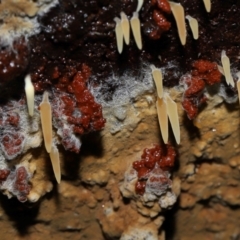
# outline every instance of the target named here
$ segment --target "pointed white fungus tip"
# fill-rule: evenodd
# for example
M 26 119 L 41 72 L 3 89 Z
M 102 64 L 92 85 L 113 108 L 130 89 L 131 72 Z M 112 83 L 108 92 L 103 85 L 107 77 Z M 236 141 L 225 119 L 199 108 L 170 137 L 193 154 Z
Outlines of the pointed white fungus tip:
M 166 99 L 167 111 L 167 112 L 169 119 L 173 132 L 175 139 L 178 145 L 179 143 L 180 145 L 180 128 L 178 112 L 177 105 L 172 99 L 169 95 L 170 94 L 166 94 L 168 93 L 164 94 L 164 98 Z
M 157 113 L 160 127 L 160 129 L 163 141 L 166 145 L 168 142 L 168 123 L 167 108 L 166 103 L 164 99 L 160 99 L 158 98 L 156 102 Z
M 30 74 L 26 75 L 26 76 L 24 80 L 25 80 L 25 91 L 27 102 L 29 116 L 31 116 L 32 117 L 34 113 L 34 100 L 35 92 L 34 87 L 31 80 Z
M 228 85 L 230 84 L 233 88 L 235 84 L 235 82 L 234 84 L 233 78 L 231 74 L 230 63 L 230 61 L 226 54 L 226 51 L 224 50 L 222 50 L 221 55 L 221 60 L 223 68 L 225 78 Z
M 52 146 L 52 113 L 51 106 L 49 101 L 48 92 L 44 92 L 42 101 L 40 105 L 40 113 L 42 129 L 44 141 L 45 147 L 47 152 L 50 153 Z
M 131 26 L 133 34 L 136 44 L 139 50 L 140 49 L 141 51 L 142 47 L 142 43 L 141 30 L 140 21 L 138 15 L 138 14 L 139 13 L 135 12 L 134 11 L 133 16 L 130 21 Z
M 59 152 L 56 146 L 53 144 L 51 149 L 50 156 L 51 161 L 54 173 L 56 180 L 58 183 L 59 185 L 61 181 L 61 172 L 60 163 Z
M 194 18 L 189 15 L 187 15 L 186 18 L 189 22 L 190 27 L 193 35 L 193 37 L 196 41 L 199 37 L 199 28 L 197 19 Z
M 152 75 L 156 86 L 158 97 L 161 99 L 163 96 L 163 80 L 162 73 L 161 69 L 156 68 L 154 65 L 150 65 L 150 66 L 152 70 Z
M 129 21 L 126 14 L 123 12 L 120 13 L 121 19 L 121 23 L 122 31 L 125 43 L 128 45 L 129 45 L 130 39 L 130 26 Z
M 178 33 L 182 46 L 186 44 L 186 33 L 185 16 L 184 9 L 180 3 L 170 2 L 169 0 L 171 10 L 175 19 L 177 25 Z
M 203 0 L 205 8 L 208 13 L 211 11 L 211 0 Z
M 116 22 L 115 31 L 116 38 L 117 44 L 117 48 L 119 53 L 121 54 L 123 49 L 123 34 L 122 30 L 121 21 L 119 18 L 115 17 L 114 20 Z
M 143 3 L 143 0 L 138 0 L 138 4 L 137 7 L 136 12 L 139 12 L 142 7 Z

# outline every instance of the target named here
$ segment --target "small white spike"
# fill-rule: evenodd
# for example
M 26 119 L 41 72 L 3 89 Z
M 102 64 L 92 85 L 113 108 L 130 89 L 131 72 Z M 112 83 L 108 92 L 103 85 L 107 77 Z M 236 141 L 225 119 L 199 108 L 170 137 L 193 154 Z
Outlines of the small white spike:
M 185 16 L 184 9 L 180 3 L 170 2 L 169 1 L 171 9 L 171 10 L 175 19 L 177 26 L 178 30 L 178 34 L 182 45 L 185 45 L 186 43 L 186 33 Z
M 157 69 L 154 65 L 150 65 L 150 66 L 152 70 L 152 74 L 157 90 L 158 97 L 161 99 L 163 96 L 163 89 L 162 74 L 161 69 Z
M 48 93 L 46 92 L 44 92 L 42 101 L 40 105 L 40 113 L 42 128 L 43 135 L 45 146 L 47 152 L 50 153 L 52 146 L 52 115 L 51 106 L 49 102 Z
M 168 94 L 164 94 L 164 98 L 166 99 L 167 111 L 168 116 L 171 124 L 174 136 L 177 143 L 178 145 L 180 142 L 180 127 L 178 114 L 177 105 L 171 98 Z
M 54 145 L 53 144 L 51 149 L 50 156 L 50 157 L 54 173 L 56 179 L 58 183 L 59 184 L 60 184 L 61 178 L 61 172 L 60 163 L 59 152 L 56 146 Z
M 142 39 L 141 34 L 140 21 L 138 17 L 138 13 L 134 11 L 133 16 L 130 21 L 131 26 L 134 38 L 138 48 L 139 49 L 141 50 L 142 48 Z
M 136 12 L 139 12 L 142 7 L 143 3 L 143 0 L 138 0 L 138 4 L 137 7 Z
M 129 45 L 130 39 L 130 26 L 129 21 L 126 14 L 123 12 L 120 13 L 121 17 L 121 23 L 122 31 L 125 43 L 128 45 Z
M 28 74 L 25 78 L 25 92 L 27 100 L 28 112 L 31 117 L 33 116 L 34 112 L 34 100 L 35 92 L 33 84 L 32 84 L 30 75 Z
M 121 21 L 120 19 L 116 17 L 117 18 L 114 18 L 115 23 L 116 22 L 115 30 L 117 45 L 118 51 L 121 55 L 123 48 L 123 34 L 122 30 Z
M 239 105 L 240 103 L 240 72 L 237 72 L 236 74 L 238 78 L 237 83 L 238 94 L 239 100 Z
M 168 123 L 167 108 L 166 104 L 164 100 L 165 99 L 160 99 L 158 98 L 156 102 L 156 105 L 158 117 L 161 133 L 164 143 L 167 144 L 168 142 Z
M 189 23 L 193 36 L 193 37 L 196 41 L 199 37 L 199 28 L 197 19 L 194 18 L 189 15 L 188 16 L 187 14 L 186 19 L 188 19 Z
M 234 87 L 234 83 L 233 78 L 231 74 L 230 65 L 230 61 L 226 54 L 227 53 L 223 50 L 221 54 L 221 60 L 223 67 L 223 69 L 226 81 L 229 86 L 229 84 L 233 87 Z
M 211 0 L 203 0 L 205 8 L 208 13 L 211 11 Z

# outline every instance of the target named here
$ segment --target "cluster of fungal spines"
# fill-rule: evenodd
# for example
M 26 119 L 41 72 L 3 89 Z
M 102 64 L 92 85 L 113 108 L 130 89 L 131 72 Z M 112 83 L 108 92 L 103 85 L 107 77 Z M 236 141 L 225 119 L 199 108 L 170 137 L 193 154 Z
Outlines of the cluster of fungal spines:
M 151 65 L 152 73 L 153 78 L 157 89 L 157 97 L 156 106 L 158 117 L 161 132 L 164 143 L 167 144 L 168 142 L 168 117 L 172 127 L 175 139 L 178 145 L 180 142 L 180 128 L 179 119 L 178 115 L 177 104 L 173 101 L 168 93 L 163 91 L 163 79 L 161 69 L 157 69 L 154 65 Z

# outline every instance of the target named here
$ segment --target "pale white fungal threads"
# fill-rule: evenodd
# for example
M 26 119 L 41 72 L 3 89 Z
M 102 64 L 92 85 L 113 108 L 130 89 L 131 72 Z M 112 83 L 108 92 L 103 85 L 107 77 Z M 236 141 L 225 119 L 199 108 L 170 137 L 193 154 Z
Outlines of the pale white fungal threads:
M 121 21 L 120 19 L 116 17 L 117 18 L 114 18 L 115 23 L 116 21 L 115 31 L 117 43 L 117 48 L 119 53 L 121 54 L 123 49 L 123 34 L 122 30 Z
M 180 142 L 180 127 L 178 114 L 177 105 L 171 98 L 168 94 L 164 94 L 164 98 L 166 99 L 167 112 L 169 119 L 169 120 L 171 124 L 174 136 L 177 143 L 178 145 Z
M 197 19 L 194 18 L 189 15 L 187 15 L 186 18 L 189 22 L 190 27 L 193 35 L 193 37 L 196 41 L 199 37 L 199 27 Z
M 169 143 L 168 142 L 168 121 L 167 110 L 167 106 L 165 101 L 162 97 L 162 99 L 158 98 L 156 102 L 157 113 L 160 127 L 162 137 L 165 144 Z
M 60 163 L 59 152 L 56 146 L 54 145 L 53 144 L 51 149 L 50 156 L 50 157 L 54 173 L 56 180 L 58 183 L 59 184 L 60 184 L 61 178 L 61 172 Z
M 186 33 L 185 16 L 184 9 L 180 3 L 170 2 L 169 1 L 171 9 L 171 10 L 175 19 L 177 26 L 178 30 L 178 34 L 182 45 L 185 45 L 186 43 Z
M 123 12 L 120 13 L 121 17 L 121 23 L 122 31 L 125 43 L 128 45 L 129 45 L 130 39 L 130 26 L 129 21 L 126 14 Z
M 143 0 L 138 0 L 138 4 L 137 7 L 136 12 L 139 12 L 142 7 L 143 3 Z
M 40 113 L 42 128 L 43 136 L 46 150 L 49 154 L 51 152 L 52 144 L 52 113 L 51 106 L 49 102 L 48 93 L 46 92 L 44 92 L 42 101 L 40 105 Z
M 30 75 L 27 75 L 25 78 L 25 92 L 27 101 L 28 111 L 29 115 L 32 117 L 34 113 L 34 100 L 35 92 L 34 87 L 32 83 Z
M 157 90 L 158 97 L 161 98 L 163 97 L 163 90 L 162 73 L 160 69 L 158 69 L 153 65 L 150 66 L 152 70 L 152 74 Z
M 234 83 L 233 78 L 231 74 L 230 65 L 230 61 L 226 54 L 227 53 L 223 50 L 221 54 L 221 60 L 222 64 L 225 77 L 226 81 L 229 86 L 229 84 L 233 87 L 234 87 Z
M 138 48 L 139 49 L 141 50 L 142 48 L 142 39 L 141 34 L 140 21 L 138 15 L 138 14 L 139 13 L 135 12 L 134 11 L 133 16 L 130 21 L 131 27 L 135 41 Z
M 208 13 L 211 11 L 211 0 L 203 0 L 205 8 Z

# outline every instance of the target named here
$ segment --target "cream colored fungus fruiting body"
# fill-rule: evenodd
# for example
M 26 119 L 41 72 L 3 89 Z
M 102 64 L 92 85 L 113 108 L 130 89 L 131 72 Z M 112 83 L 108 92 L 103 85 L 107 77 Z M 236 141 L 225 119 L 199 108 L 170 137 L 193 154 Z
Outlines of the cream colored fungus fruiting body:
M 230 63 L 230 61 L 226 54 L 226 52 L 224 49 L 221 54 L 221 60 L 223 67 L 223 69 L 226 81 L 229 86 L 229 84 L 233 87 L 234 87 L 234 83 L 233 78 L 231 74 Z
M 151 65 L 152 74 L 157 90 L 158 97 L 161 98 L 163 97 L 163 89 L 162 74 L 161 69 L 156 68 L 154 65 Z
M 171 9 L 171 10 L 175 19 L 177 26 L 178 30 L 178 34 L 182 45 L 185 45 L 186 43 L 186 33 L 185 16 L 184 9 L 180 3 L 170 2 L 169 1 Z
M 143 0 L 138 0 L 138 4 L 137 7 L 136 12 L 139 12 L 142 7 L 143 3 Z
M 130 39 L 130 26 L 129 21 L 126 14 L 123 12 L 120 13 L 121 17 L 121 23 L 122 31 L 125 43 L 128 45 L 129 45 Z
M 46 92 L 44 92 L 42 101 L 40 105 L 40 113 L 42 128 L 43 135 L 45 146 L 47 152 L 50 153 L 52 148 L 52 113 L 51 106 L 49 102 L 48 93 Z
M 168 121 L 167 110 L 167 106 L 165 100 L 163 99 L 158 98 L 156 102 L 156 105 L 158 117 L 161 133 L 164 143 L 167 144 L 168 142 Z
M 199 37 L 199 27 L 197 19 L 194 18 L 189 15 L 187 15 L 186 18 L 189 22 L 190 27 L 193 35 L 193 37 L 196 41 Z
M 30 75 L 27 75 L 25 78 L 25 92 L 27 101 L 28 111 L 29 115 L 32 117 L 34 113 L 34 100 L 35 92 L 33 84 L 32 84 Z
M 141 32 L 140 21 L 138 16 L 138 12 L 135 12 L 134 11 L 133 16 L 130 21 L 131 27 L 135 41 L 138 48 L 139 49 L 141 50 L 142 48 L 142 41 Z
M 121 21 L 120 19 L 116 17 L 115 19 L 114 17 L 114 21 L 116 22 L 115 30 L 117 45 L 118 52 L 121 54 L 123 49 L 123 34 L 122 30 Z
M 50 157 L 54 173 L 56 179 L 59 184 L 61 180 L 61 172 L 60 163 L 59 152 L 56 146 L 54 145 L 53 144 L 51 149 L 50 156 Z
M 164 94 L 164 98 L 166 99 L 167 111 L 168 116 L 170 121 L 174 136 L 177 143 L 178 145 L 180 142 L 180 129 L 179 118 L 178 114 L 177 105 L 171 98 L 168 94 Z
M 209 12 L 211 11 L 211 0 L 203 0 L 206 11 Z

